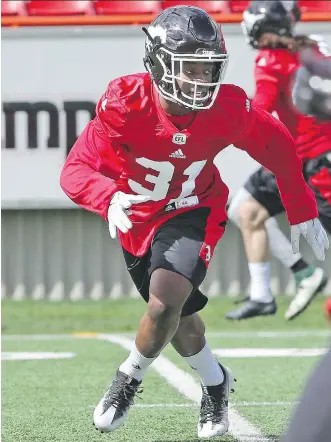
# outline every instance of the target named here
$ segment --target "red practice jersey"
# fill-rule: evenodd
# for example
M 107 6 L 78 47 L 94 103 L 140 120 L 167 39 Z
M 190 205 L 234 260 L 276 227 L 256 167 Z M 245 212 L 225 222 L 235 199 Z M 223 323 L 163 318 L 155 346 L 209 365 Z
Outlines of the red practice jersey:
M 256 56 L 255 73 L 256 91 L 252 102 L 269 112 L 276 111 L 279 118 L 289 130 L 295 141 L 298 154 L 303 161 L 314 158 L 331 149 L 331 122 L 320 122 L 315 118 L 298 113 L 292 102 L 292 89 L 296 71 L 300 65 L 297 53 L 292 53 L 285 49 L 264 49 L 259 51 L 257 58 Z
M 106 219 L 111 197 L 117 191 L 151 196 L 148 202 L 131 206 L 130 218 L 134 227 L 126 234 L 119 233 L 120 241 L 125 249 L 136 256 L 145 254 L 157 228 L 168 219 L 191 208 L 210 207 L 214 223 L 221 223 L 227 219 L 225 208 L 228 196 L 228 190 L 213 162 L 216 155 L 223 149 L 232 144 L 245 151 L 276 175 L 283 202 L 291 225 L 317 217 L 315 197 L 303 179 L 301 161 L 296 153 L 293 139 L 284 125 L 268 113 L 252 105 L 243 90 L 233 85 L 222 85 L 213 107 L 184 117 L 188 128 L 180 130 L 171 122 L 176 120 L 165 114 L 159 103 L 159 96 L 150 80 L 149 73 L 125 76 L 112 81 L 97 105 L 95 119 L 90 122 L 77 140 L 66 160 L 61 176 L 61 185 L 66 194 L 78 205 L 100 215 Z

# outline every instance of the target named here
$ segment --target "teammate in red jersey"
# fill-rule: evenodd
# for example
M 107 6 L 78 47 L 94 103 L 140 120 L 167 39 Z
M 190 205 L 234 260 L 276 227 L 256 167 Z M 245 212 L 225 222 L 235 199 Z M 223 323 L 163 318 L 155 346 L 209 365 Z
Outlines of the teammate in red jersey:
M 102 216 L 108 221 L 111 238 L 118 232 L 128 270 L 142 297 L 148 302 L 147 311 L 141 320 L 131 353 L 119 368 L 111 384 L 95 409 L 93 417 L 95 426 L 102 431 L 113 431 L 124 422 L 146 370 L 169 342 L 200 377 L 203 391 L 198 427 L 198 437 L 207 437 L 225 434 L 228 428 L 228 396 L 233 387 L 233 376 L 230 369 L 218 363 L 211 353 L 204 335 L 205 327 L 197 313 L 208 301 L 199 290 L 217 242 L 223 235 L 227 218 L 225 207 L 228 191 L 212 161 L 219 151 L 233 143 L 272 170 L 276 176 L 296 242 L 302 232 L 319 258 L 323 259 L 327 244 L 325 232 L 316 218 L 318 214 L 314 195 L 302 177 L 301 162 L 296 153 L 293 140 L 284 125 L 266 112 L 252 105 L 243 90 L 233 85 L 221 85 L 229 61 L 221 29 L 205 11 L 187 5 L 164 10 L 145 31 L 146 37 L 144 62 L 148 72 L 122 77 L 111 82 L 97 106 L 95 119 L 89 123 L 71 150 L 61 174 L 61 186 L 69 197 L 80 206 Z
M 306 383 L 305 387 L 299 398 L 299 402 L 294 411 L 281 442 L 324 442 L 330 440 L 331 430 L 331 384 L 330 380 L 331 366 L 331 347 L 328 352 L 322 357 L 314 369 Z M 300 112 L 315 116 L 322 120 L 327 120 L 331 121 L 331 59 L 324 59 L 316 55 L 312 49 L 306 49 L 300 53 L 303 64 L 298 71 L 293 92 L 293 99 Z M 331 298 L 326 301 L 326 312 L 331 323 Z
M 251 45 L 258 50 L 254 71 L 256 90 L 252 102 L 268 112 L 276 111 L 279 118 L 289 130 L 295 140 L 297 152 L 303 163 L 303 174 L 316 196 L 320 219 L 326 230 L 331 234 L 331 123 L 321 121 L 317 118 L 299 113 L 292 103 L 292 88 L 296 72 L 300 65 L 299 58 L 299 47 L 309 46 L 320 56 L 329 49 L 319 37 L 293 36 L 294 23 L 300 19 L 300 10 L 295 2 L 285 2 L 278 0 L 253 2 L 243 15 L 243 28 Z M 268 250 L 294 273 L 297 288 L 296 293 L 285 314 L 287 320 L 293 319 L 307 307 L 315 295 L 323 289 L 327 282 L 324 269 L 307 264 L 299 253 L 293 254 L 291 243 L 281 231 L 274 216 L 284 211 L 275 176 L 269 168 L 260 167 L 232 199 L 228 212 L 229 218 L 235 222 L 242 231 L 248 260 L 251 279 L 250 295 L 243 305 L 227 314 L 228 319 L 245 319 L 256 316 L 276 313 L 276 304 L 270 288 Z

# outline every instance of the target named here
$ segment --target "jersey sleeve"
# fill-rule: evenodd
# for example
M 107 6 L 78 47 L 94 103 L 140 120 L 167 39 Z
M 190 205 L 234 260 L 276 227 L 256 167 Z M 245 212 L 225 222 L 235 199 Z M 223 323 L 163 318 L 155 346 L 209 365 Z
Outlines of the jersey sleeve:
M 302 172 L 302 163 L 296 152 L 294 140 L 284 125 L 270 114 L 257 106 L 247 106 L 247 98 L 245 92 L 241 90 L 241 98 L 237 100 L 237 111 L 239 115 L 237 117 L 240 122 L 241 135 L 232 143 L 237 147 L 245 151 L 258 162 L 275 174 L 282 201 L 286 211 L 289 222 L 292 225 L 300 223 L 317 217 L 318 213 L 314 194 L 305 181 Z
M 276 73 L 269 70 L 265 67 L 258 66 L 257 64 L 254 71 L 255 85 L 255 93 L 252 100 L 253 104 L 258 106 L 270 113 L 275 109 L 276 102 L 279 92 L 279 78 Z
M 71 200 L 81 207 L 92 212 L 96 213 L 106 219 L 111 198 L 118 189 L 116 183 L 121 171 L 120 160 L 121 143 L 125 141 L 125 111 L 109 87 L 106 92 L 101 98 L 96 109 L 96 117 L 86 127 L 75 143 L 68 156 L 61 173 L 60 184 L 63 190 Z

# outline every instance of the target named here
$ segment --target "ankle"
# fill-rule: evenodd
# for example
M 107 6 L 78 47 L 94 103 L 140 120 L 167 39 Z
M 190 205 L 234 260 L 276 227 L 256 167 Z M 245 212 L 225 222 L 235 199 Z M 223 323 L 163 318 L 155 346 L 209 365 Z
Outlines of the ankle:
M 207 386 L 214 386 L 222 384 L 224 380 L 224 374 L 218 362 L 212 353 L 210 348 L 206 341 L 206 343 L 202 350 L 198 353 L 192 356 L 186 357 L 183 358 L 193 370 L 195 370 L 199 376 L 201 380 L 202 385 Z
M 310 266 L 301 258 L 289 268 L 294 273 L 296 273 L 308 268 Z
M 155 359 L 155 357 L 147 358 L 140 353 L 137 348 L 135 343 L 134 343 L 131 351 L 127 359 L 123 362 L 119 368 L 119 371 L 126 374 L 131 377 L 139 381 L 142 380 L 145 373 L 150 365 Z

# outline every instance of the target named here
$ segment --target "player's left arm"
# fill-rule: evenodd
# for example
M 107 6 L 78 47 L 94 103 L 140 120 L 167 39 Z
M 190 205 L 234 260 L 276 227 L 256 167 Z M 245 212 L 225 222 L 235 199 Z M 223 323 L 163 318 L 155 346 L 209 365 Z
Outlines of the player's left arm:
M 305 236 L 313 248 L 316 255 L 319 259 L 324 259 L 324 249 L 325 233 L 318 220 L 318 212 L 315 197 L 312 191 L 305 181 L 302 172 L 302 163 L 296 152 L 294 140 L 284 125 L 270 114 L 259 108 L 252 105 L 247 112 L 247 102 L 243 109 L 241 123 L 242 130 L 240 136 L 233 144 L 237 147 L 245 151 L 253 158 L 275 174 L 282 201 L 290 224 L 292 228 L 292 233 L 296 232 L 292 239 L 294 253 L 298 251 L 298 239 L 301 233 Z M 307 235 L 316 236 L 317 244 L 312 244 L 315 238 L 308 238 Z

